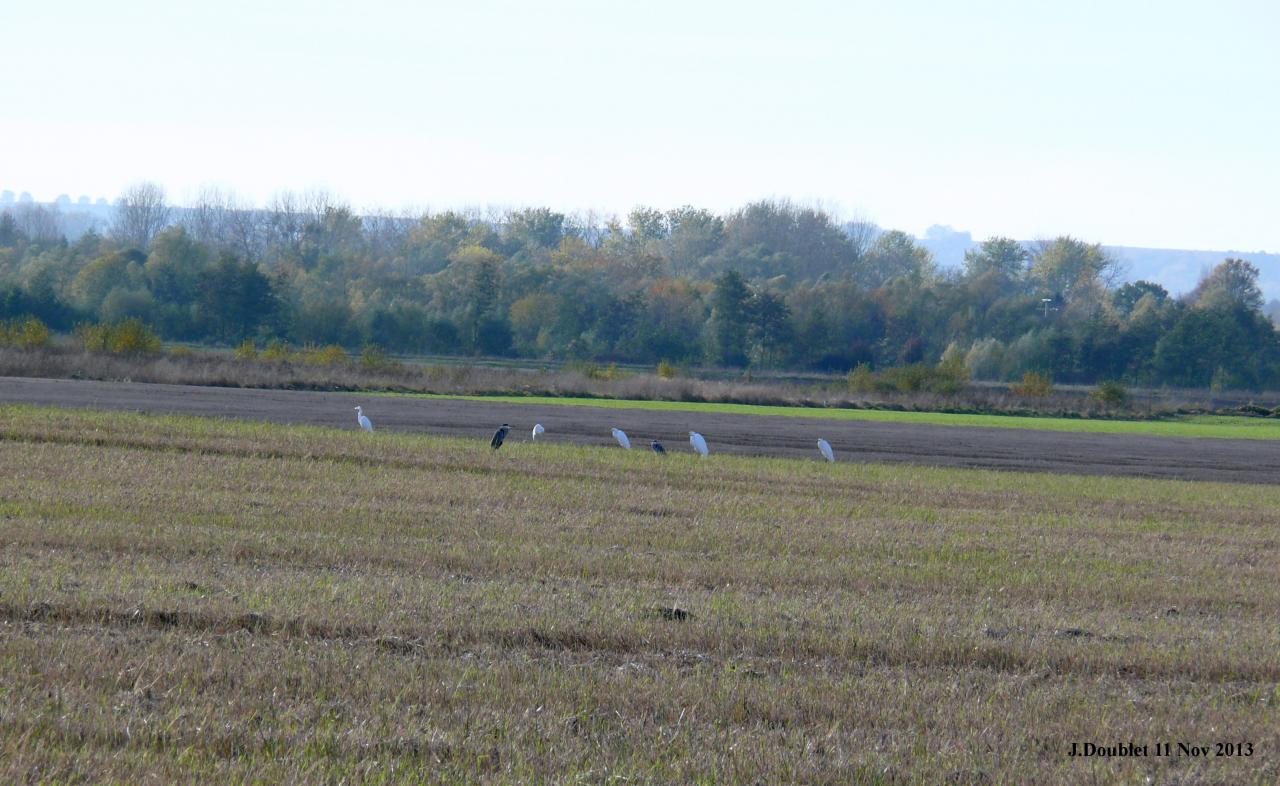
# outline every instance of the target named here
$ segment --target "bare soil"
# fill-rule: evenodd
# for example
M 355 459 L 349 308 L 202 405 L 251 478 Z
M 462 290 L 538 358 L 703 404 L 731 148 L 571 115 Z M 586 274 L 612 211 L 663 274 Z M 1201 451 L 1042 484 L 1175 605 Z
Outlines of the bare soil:
M 50 406 L 243 419 L 278 423 L 357 428 L 353 406 L 362 404 L 378 430 L 431 433 L 487 440 L 504 421 L 513 427 L 507 440 L 528 440 L 533 423 L 543 423 L 546 440 L 588 445 L 614 445 L 610 427 L 626 430 L 635 449 L 648 450 L 649 439 L 659 439 L 668 450 L 690 450 L 686 433 L 695 429 L 705 436 L 713 454 L 820 458 L 815 443 L 820 436 L 831 442 L 838 460 L 1094 475 L 1109 475 L 1272 484 L 1280 481 L 1280 445 L 1258 440 L 1202 439 L 850 421 L 789 417 L 635 410 L 363 395 L 350 393 L 294 391 L 76 380 L 0 377 L 0 402 Z

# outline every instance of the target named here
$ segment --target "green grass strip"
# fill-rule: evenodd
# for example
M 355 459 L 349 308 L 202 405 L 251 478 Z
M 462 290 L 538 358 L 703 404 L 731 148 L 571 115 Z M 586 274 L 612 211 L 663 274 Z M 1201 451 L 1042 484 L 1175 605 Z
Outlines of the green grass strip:
M 571 406 L 642 410 L 739 414 L 743 415 L 797 417 L 876 422 L 907 423 L 963 427 L 1011 428 L 1086 433 L 1266 440 L 1280 440 L 1280 419 L 1200 415 L 1179 417 L 1163 420 L 1123 420 L 903 411 L 715 403 L 629 400 L 595 398 L 497 395 L 492 396 L 388 393 L 384 395 L 463 400 L 538 406 Z

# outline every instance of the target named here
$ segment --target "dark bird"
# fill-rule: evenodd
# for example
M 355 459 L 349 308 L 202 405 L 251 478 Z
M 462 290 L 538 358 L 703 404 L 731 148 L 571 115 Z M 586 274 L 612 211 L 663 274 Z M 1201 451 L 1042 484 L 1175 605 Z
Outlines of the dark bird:
M 501 447 L 510 429 L 509 424 L 504 423 L 495 433 L 491 441 L 491 447 L 496 450 Z
M 666 452 L 663 446 L 660 442 L 656 440 L 651 440 L 651 447 L 654 452 L 660 455 L 666 455 Z

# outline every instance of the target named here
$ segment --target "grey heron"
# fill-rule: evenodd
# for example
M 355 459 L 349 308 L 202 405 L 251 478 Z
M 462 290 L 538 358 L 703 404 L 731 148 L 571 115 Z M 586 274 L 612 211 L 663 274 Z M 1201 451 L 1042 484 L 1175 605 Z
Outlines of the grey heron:
M 494 434 L 491 441 L 491 447 L 495 450 L 501 447 L 510 429 L 509 424 L 504 423 Z

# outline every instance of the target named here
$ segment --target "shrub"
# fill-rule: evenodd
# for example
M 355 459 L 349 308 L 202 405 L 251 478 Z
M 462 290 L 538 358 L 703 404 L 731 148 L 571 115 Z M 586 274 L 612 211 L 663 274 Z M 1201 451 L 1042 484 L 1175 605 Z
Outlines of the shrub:
M 75 334 L 85 351 L 92 352 L 109 352 L 109 338 L 110 328 L 106 325 L 83 324 L 76 327 Z
M 1126 405 L 1130 399 L 1129 391 L 1121 384 L 1113 381 L 1103 381 L 1089 394 L 1091 398 L 1106 406 L 1113 407 L 1121 407 Z
M 1050 367 L 1053 356 L 1045 332 L 1032 330 L 1013 341 L 1001 352 L 1000 369 L 1000 377 L 1007 379 L 1015 379 L 1029 371 L 1034 372 Z
M 1054 386 L 1052 380 L 1047 376 L 1039 372 L 1029 371 L 1024 374 L 1020 383 L 1012 384 L 1009 390 L 1015 395 L 1032 398 L 1043 398 L 1048 396 L 1053 392 Z
M 948 345 L 942 354 L 940 359 L 939 366 L 946 366 L 957 363 L 963 364 L 968 351 L 963 348 L 956 342 L 952 341 Z
M 115 324 L 80 325 L 76 330 L 76 334 L 85 350 L 91 352 L 102 352 L 116 354 L 144 354 L 157 353 L 162 350 L 162 341 L 141 319 L 134 318 Z
M 602 367 L 597 363 L 590 361 L 577 361 L 566 364 L 567 369 L 580 373 L 592 380 L 611 381 L 627 377 L 629 374 L 619 369 L 616 363 L 612 363 L 607 367 Z
M 98 308 L 98 317 L 102 322 L 110 324 L 119 324 L 132 318 L 143 319 L 150 319 L 155 309 L 155 304 L 151 295 L 145 291 L 133 291 L 117 286 L 111 290 Z
M 848 385 L 851 393 L 917 393 L 926 392 L 944 395 L 954 395 L 964 388 L 969 380 L 969 374 L 961 355 L 953 353 L 952 357 L 936 366 L 920 363 L 886 369 L 878 373 L 872 372 L 867 364 L 861 364 L 848 374 Z
M 603 370 L 597 370 L 596 374 L 591 377 L 594 379 L 598 379 L 606 381 L 611 381 L 623 378 L 630 375 L 618 368 L 617 362 L 611 364 Z
M 565 368 L 566 370 L 579 373 L 590 379 L 596 379 L 601 372 L 599 365 L 592 361 L 575 360 L 566 363 Z
M 965 362 L 973 378 L 980 379 L 998 379 L 1003 360 L 1005 348 L 1000 340 L 993 338 L 985 338 L 973 344 L 966 355 Z
M 1249 387 L 1248 380 L 1239 374 L 1224 367 L 1220 366 L 1216 368 L 1210 382 L 1210 392 L 1217 394 L 1227 390 L 1238 389 L 1243 389 Z
M 340 346 L 331 344 L 323 347 L 309 346 L 304 348 L 301 353 L 301 358 L 304 363 L 317 366 L 335 366 L 346 365 L 350 362 L 346 351 Z
M 247 339 L 237 346 L 234 352 L 234 356 L 238 359 L 243 360 L 252 360 L 257 358 L 259 354 L 255 341 Z
M 847 378 L 848 388 L 851 393 L 870 393 L 876 391 L 876 379 L 868 364 L 862 363 L 850 371 Z
M 955 395 L 966 387 L 970 379 L 970 373 L 965 361 L 964 353 L 959 351 L 951 352 L 949 347 L 948 352 L 943 355 L 942 361 L 933 371 L 929 386 L 929 391 L 945 395 Z
M 360 364 L 363 369 L 368 371 L 391 370 L 400 368 L 400 364 L 389 358 L 386 352 L 379 345 L 371 343 L 364 346 L 360 358 Z
M 110 327 L 109 349 L 112 353 L 121 354 L 147 354 L 160 352 L 162 348 L 162 343 L 159 337 L 144 323 L 140 319 L 132 318 Z
M 33 317 L 22 320 L 13 320 L 5 322 L 0 322 L 0 345 L 27 349 L 44 347 L 48 345 L 50 336 L 49 328 L 39 319 Z
M 908 365 L 886 369 L 880 375 L 896 392 L 907 393 L 921 392 L 928 389 L 931 369 L 923 363 L 915 363 Z
M 126 320 L 108 328 L 108 350 L 113 353 L 122 354 L 134 354 L 158 352 L 161 348 L 160 339 L 140 320 L 135 318 Z
M 261 359 L 272 361 L 288 361 L 292 359 L 292 351 L 287 343 L 277 339 L 272 339 L 261 353 Z
M 657 375 L 663 379 L 673 379 L 678 375 L 678 371 L 676 367 L 666 360 L 665 359 L 660 361 L 657 367 Z
M 177 346 L 171 348 L 168 353 L 171 357 L 178 358 L 189 358 L 194 356 L 194 353 L 192 349 L 186 346 Z

